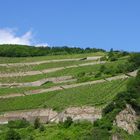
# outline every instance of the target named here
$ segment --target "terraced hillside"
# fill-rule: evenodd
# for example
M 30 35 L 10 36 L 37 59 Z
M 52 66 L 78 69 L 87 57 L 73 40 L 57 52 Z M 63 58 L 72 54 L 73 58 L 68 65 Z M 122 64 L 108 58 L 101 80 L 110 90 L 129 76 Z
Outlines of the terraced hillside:
M 52 59 L 52 56 L 48 57 L 21 58 L 19 59 L 11 58 L 8 63 L 8 58 L 4 58 L 6 63 L 2 62 L 0 65 L 0 90 L 0 111 L 4 112 L 17 110 L 48 107 L 53 109 L 60 110 L 70 106 L 77 106 L 88 105 L 102 107 L 111 101 L 116 94 L 120 91 L 125 90 L 125 86 L 128 80 L 126 80 L 130 77 L 119 72 L 118 76 L 109 74 L 105 74 L 101 77 L 96 76 L 103 65 L 110 68 L 115 67 L 118 65 L 123 65 L 127 60 L 119 60 L 114 62 L 104 61 L 100 61 L 102 54 L 93 54 L 84 55 L 87 57 L 83 57 L 83 55 L 76 55 L 56 56 L 62 59 Z
M 0 124 L 4 124 L 11 120 L 16 120 L 20 119 L 25 118 L 29 121 L 33 122 L 35 118 L 39 118 L 43 123 L 50 122 L 57 122 L 63 119 L 63 122 L 69 115 L 75 120 L 82 120 L 80 119 L 91 121 L 99 119 L 101 116 L 101 110 L 110 103 L 119 92 L 126 91 L 126 86 L 128 82 L 131 78 L 136 76 L 137 71 L 133 71 L 123 72 L 124 68 L 128 63 L 128 57 L 126 57 L 113 61 L 102 60 L 105 54 L 106 53 L 87 53 L 89 54 L 54 56 L 22 58 L 1 58 L 0 61 Z M 87 127 L 91 127 L 89 123 Z M 54 137 L 50 135 L 51 139 Z

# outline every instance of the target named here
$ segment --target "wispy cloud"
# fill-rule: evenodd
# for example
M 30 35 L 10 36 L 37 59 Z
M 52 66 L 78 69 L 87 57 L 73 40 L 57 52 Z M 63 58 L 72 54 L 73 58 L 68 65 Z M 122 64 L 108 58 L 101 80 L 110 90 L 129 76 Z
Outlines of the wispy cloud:
M 41 46 L 48 46 L 48 44 L 46 43 L 38 43 L 34 44 L 33 42 L 36 42 L 33 37 L 33 34 L 31 30 L 30 32 L 30 30 L 23 34 L 24 35 L 18 36 L 16 34 L 16 30 L 9 28 L 3 28 L 5 29 L 0 29 L 0 44 L 14 44 L 29 45 L 33 45 L 38 47 Z
M 9 29 L 5 28 L 7 29 L 0 29 L 0 44 L 18 44 L 27 45 L 31 45 L 32 43 L 32 38 L 33 40 L 32 36 L 32 32 L 30 31 L 27 32 L 21 36 L 17 36 L 15 31 L 16 30 L 12 29 L 7 28 Z

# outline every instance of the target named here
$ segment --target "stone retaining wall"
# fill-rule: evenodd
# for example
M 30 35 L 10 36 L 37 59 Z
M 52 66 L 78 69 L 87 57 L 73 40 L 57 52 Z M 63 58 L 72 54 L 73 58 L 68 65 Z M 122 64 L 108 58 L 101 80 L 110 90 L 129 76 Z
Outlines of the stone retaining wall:
M 18 111 L 14 111 L 5 113 L 2 115 L 0 115 L 0 124 L 8 123 L 8 121 L 12 120 L 16 120 L 25 118 L 27 120 L 31 122 L 35 122 L 33 121 L 38 117 L 42 123 L 53 122 L 59 123 L 57 122 L 61 121 L 65 121 L 68 116 L 72 118 L 74 120 L 72 121 L 83 120 L 87 120 L 91 122 L 93 122 L 98 119 L 100 119 L 102 115 L 101 110 L 93 107 L 89 107 L 85 106 L 86 107 L 72 107 L 68 108 L 65 110 L 59 113 L 50 109 L 36 109 L 32 110 Z

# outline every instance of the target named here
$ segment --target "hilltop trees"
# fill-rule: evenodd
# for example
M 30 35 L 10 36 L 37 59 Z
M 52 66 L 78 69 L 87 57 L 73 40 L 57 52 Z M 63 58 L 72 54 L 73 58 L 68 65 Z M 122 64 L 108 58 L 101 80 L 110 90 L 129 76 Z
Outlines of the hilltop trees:
M 0 56 L 5 57 L 20 57 L 35 56 L 39 56 L 54 55 L 71 54 L 83 53 L 100 52 L 104 52 L 106 51 L 102 49 L 90 48 L 82 49 L 84 48 L 77 48 L 75 47 L 73 48 L 65 46 L 59 47 L 38 47 L 22 45 L 0 45 Z

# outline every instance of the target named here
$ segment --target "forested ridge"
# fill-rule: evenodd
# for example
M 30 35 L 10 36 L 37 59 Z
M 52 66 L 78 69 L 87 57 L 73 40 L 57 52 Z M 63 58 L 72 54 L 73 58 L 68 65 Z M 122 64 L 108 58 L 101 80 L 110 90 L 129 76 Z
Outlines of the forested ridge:
M 9 45 L 11 44 L 7 45 L 5 43 L 4 45 L 0 45 L 0 56 L 5 57 L 19 57 L 36 56 L 40 56 L 55 55 L 72 54 L 84 53 L 105 52 L 105 50 L 96 48 L 84 48 L 86 49 L 82 48 L 74 47 L 62 46 L 46 47 L 39 47 L 23 45 Z

